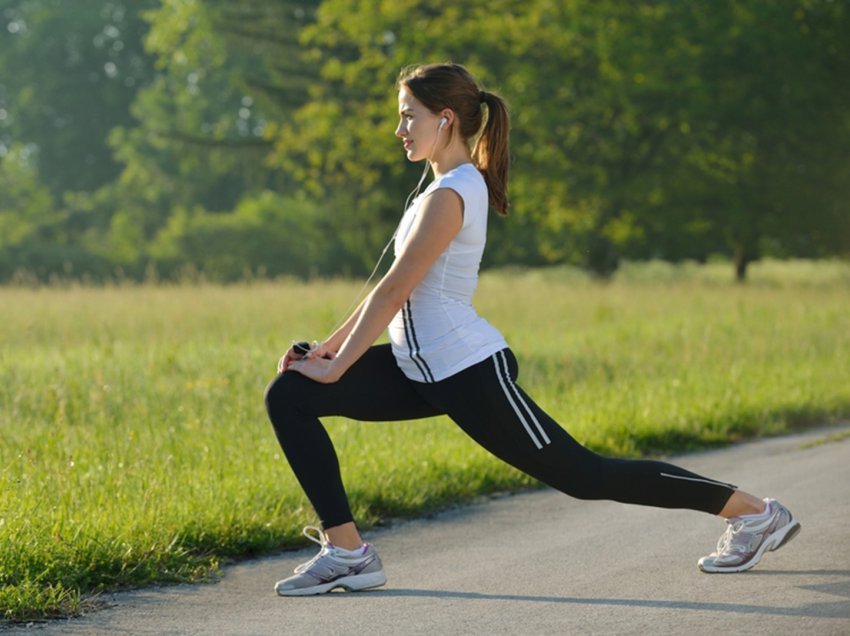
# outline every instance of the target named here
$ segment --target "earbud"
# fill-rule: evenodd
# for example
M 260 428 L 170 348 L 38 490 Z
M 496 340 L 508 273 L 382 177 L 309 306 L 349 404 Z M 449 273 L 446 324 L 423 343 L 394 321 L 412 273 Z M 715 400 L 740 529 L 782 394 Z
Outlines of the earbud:
M 442 117 L 439 123 L 439 127 L 438 130 L 442 130 L 448 122 L 448 118 L 446 117 Z

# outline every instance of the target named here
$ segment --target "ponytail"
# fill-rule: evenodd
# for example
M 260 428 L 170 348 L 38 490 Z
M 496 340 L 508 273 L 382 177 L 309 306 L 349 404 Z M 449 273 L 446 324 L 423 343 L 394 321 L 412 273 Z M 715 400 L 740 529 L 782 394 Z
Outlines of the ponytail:
M 497 213 L 503 216 L 507 215 L 509 206 L 507 190 L 509 167 L 509 137 L 510 127 L 509 112 L 505 101 L 497 95 L 481 90 L 480 99 L 487 107 L 487 115 L 485 124 L 472 152 L 473 161 L 483 175 L 488 188 L 490 203 Z

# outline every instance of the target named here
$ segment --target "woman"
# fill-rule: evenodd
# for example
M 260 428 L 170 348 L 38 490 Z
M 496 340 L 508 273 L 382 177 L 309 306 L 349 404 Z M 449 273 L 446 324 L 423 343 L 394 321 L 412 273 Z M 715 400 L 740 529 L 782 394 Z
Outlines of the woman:
M 704 511 L 726 517 L 728 526 L 714 553 L 699 560 L 699 568 L 707 572 L 738 572 L 754 567 L 765 550 L 775 550 L 794 536 L 800 527 L 789 511 L 775 500 L 760 498 L 663 462 L 604 458 L 584 448 L 535 404 L 516 384 L 517 361 L 500 333 L 476 314 L 471 303 L 486 238 L 488 204 L 503 216 L 507 211 L 509 114 L 502 98 L 482 90 L 466 68 L 452 63 L 416 67 L 399 77 L 399 123 L 396 132 L 410 161 L 428 161 L 435 180 L 407 207 L 395 236 L 395 260 L 389 271 L 339 329 L 303 356 L 294 346 L 280 360 L 277 377 L 266 390 L 266 406 L 279 442 L 297 478 L 319 516 L 322 528 L 305 528 L 305 535 L 321 545 L 319 554 L 275 586 L 282 596 L 324 593 L 339 586 L 353 591 L 380 586 L 387 581 L 375 547 L 362 541 L 350 511 L 333 445 L 318 418 L 333 415 L 369 421 L 416 419 L 445 414 L 487 450 L 535 478 L 574 497 Z M 388 326 L 391 343 L 374 346 L 375 341 Z

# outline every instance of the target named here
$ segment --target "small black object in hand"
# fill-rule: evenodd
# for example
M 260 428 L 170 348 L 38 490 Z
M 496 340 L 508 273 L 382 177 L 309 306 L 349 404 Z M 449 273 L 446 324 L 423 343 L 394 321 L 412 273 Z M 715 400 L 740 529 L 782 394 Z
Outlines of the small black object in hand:
M 293 343 L 293 350 L 297 353 L 303 356 L 308 354 L 311 350 L 311 346 L 309 342 L 303 341 Z

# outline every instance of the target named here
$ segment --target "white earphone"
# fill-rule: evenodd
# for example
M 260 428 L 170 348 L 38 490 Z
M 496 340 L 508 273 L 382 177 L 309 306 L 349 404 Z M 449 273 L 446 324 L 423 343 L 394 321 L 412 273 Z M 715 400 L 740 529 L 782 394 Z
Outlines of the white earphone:
M 446 117 L 442 117 L 439 123 L 439 127 L 438 130 L 442 130 L 448 122 L 448 118 Z

